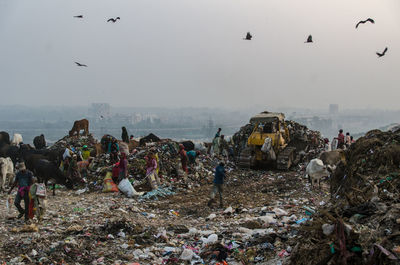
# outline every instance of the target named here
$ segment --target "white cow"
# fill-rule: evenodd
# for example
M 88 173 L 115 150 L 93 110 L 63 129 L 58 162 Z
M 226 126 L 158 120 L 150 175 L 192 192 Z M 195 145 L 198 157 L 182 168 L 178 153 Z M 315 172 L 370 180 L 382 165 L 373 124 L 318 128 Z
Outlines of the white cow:
M 17 133 L 16 132 L 13 136 L 13 138 L 11 142 L 11 145 L 17 146 L 21 143 L 23 143 L 23 139 L 21 134 Z
M 327 167 L 322 161 L 322 160 L 315 158 L 310 161 L 306 168 L 306 177 L 308 177 L 311 179 L 311 183 L 312 187 L 314 186 L 314 182 L 317 181 L 318 181 L 318 185 L 320 186 L 320 179 L 325 176 L 329 176 L 330 174 L 328 170 L 328 167 L 329 167 L 330 170 L 332 168 L 330 166 Z
M 5 158 L 1 157 L 0 160 L 0 178 L 1 184 L 0 188 L 3 190 L 5 190 L 5 185 L 7 177 L 9 177 L 9 185 L 11 185 L 13 181 L 14 177 L 14 168 L 13 163 L 10 157 Z

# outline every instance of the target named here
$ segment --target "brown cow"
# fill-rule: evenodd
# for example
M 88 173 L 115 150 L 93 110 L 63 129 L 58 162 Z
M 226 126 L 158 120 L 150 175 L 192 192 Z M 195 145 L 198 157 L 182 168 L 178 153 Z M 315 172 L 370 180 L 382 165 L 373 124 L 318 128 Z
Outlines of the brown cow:
M 76 131 L 77 136 L 79 136 L 80 130 L 84 130 L 84 134 L 86 137 L 89 133 L 89 121 L 87 119 L 83 119 L 81 120 L 75 121 L 73 125 L 73 128 L 69 131 L 69 135 L 70 137 L 74 135 Z

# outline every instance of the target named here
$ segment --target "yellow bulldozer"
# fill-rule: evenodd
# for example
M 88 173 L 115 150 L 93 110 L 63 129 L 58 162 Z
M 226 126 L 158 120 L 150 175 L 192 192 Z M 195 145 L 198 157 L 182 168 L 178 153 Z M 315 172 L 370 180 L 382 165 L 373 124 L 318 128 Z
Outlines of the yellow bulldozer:
M 238 166 L 243 167 L 271 166 L 281 170 L 286 170 L 290 168 L 295 158 L 296 148 L 288 146 L 290 139 L 289 131 L 285 122 L 285 117 L 283 113 L 263 112 L 250 119 L 250 122 L 253 126 L 253 130 L 247 141 L 247 146 L 241 151 L 237 162 Z

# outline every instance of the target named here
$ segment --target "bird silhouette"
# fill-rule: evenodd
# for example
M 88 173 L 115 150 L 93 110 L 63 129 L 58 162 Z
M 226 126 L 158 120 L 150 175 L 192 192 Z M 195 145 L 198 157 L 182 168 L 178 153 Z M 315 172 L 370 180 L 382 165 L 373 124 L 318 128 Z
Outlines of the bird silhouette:
M 120 17 L 116 17 L 115 19 L 113 18 L 108 19 L 107 22 L 111 22 L 115 23 L 116 21 L 120 19 Z
M 87 67 L 87 65 L 79 63 L 80 62 L 75 62 L 76 65 L 82 67 Z
M 363 24 L 367 22 L 371 22 L 373 25 L 375 22 L 373 19 L 369 18 L 363 21 L 359 21 L 356 25 L 356 28 L 358 28 L 359 24 Z
M 312 36 L 313 35 L 309 35 L 305 43 L 313 43 Z
M 384 56 L 388 49 L 387 46 L 382 53 L 377 52 L 375 53 L 379 56 L 377 57 L 381 57 Z
M 78 16 L 74 16 L 74 18 L 83 18 L 83 15 L 76 15 Z
M 250 32 L 247 32 L 246 37 L 242 39 L 247 40 L 251 40 L 252 38 L 252 34 L 251 36 Z
M 250 40 L 254 37 L 249 33 L 251 32 L 247 32 L 246 37 L 242 39 L 246 40 Z

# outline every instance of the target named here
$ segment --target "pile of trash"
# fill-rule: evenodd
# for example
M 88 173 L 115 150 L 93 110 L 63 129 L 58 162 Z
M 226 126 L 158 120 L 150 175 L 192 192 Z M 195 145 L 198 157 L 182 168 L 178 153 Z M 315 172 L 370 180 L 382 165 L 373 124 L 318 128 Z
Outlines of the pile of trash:
M 302 229 L 301 239 L 291 258 L 293 264 L 344 264 L 398 264 L 400 256 L 400 205 L 399 201 L 400 179 L 400 131 L 393 131 L 383 132 L 379 130 L 373 130 L 357 140 L 345 153 L 346 162 L 340 162 L 331 178 L 331 200 L 327 207 L 319 209 L 312 221 Z
M 81 148 L 86 145 L 91 152 L 95 157 L 96 151 L 96 145 L 99 145 L 98 139 L 94 138 L 92 134 L 88 134 L 87 136 L 65 136 L 59 140 L 49 147 L 50 150 L 63 150 L 66 148 L 74 147 L 75 148 Z
M 170 139 L 161 139 L 151 133 L 146 141 L 142 141 L 143 145 L 138 145 L 127 155 L 129 180 L 137 191 L 151 191 L 152 189 L 146 175 L 146 161 L 145 157 L 151 152 L 157 154 L 158 170 L 158 175 L 164 186 L 197 186 L 204 182 L 205 179 L 213 176 L 213 170 L 217 165 L 219 161 L 217 157 L 211 157 L 203 152 L 197 159 L 197 163 L 189 165 L 188 181 L 184 182 L 183 179 L 184 173 L 181 166 L 180 158 L 178 154 L 179 148 L 179 143 Z M 101 190 L 107 172 L 112 173 L 117 166 L 111 159 L 110 154 L 102 152 L 99 155 L 93 154 L 93 158 L 85 173 L 82 177 L 82 183 L 75 183 L 77 188 L 81 190 L 85 186 L 85 192 L 88 191 L 92 192 Z M 90 136 L 70 137 L 66 136 L 55 143 L 51 148 L 62 150 L 66 148 L 72 148 L 78 152 L 85 144 L 90 151 L 101 148 L 97 140 Z M 231 162 L 228 167 L 235 167 Z

